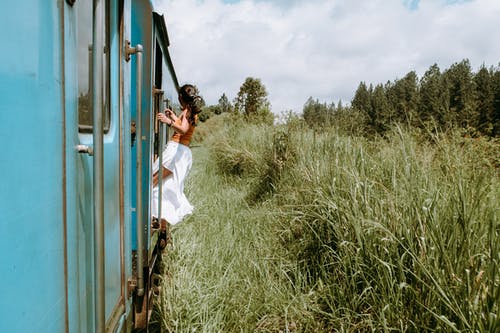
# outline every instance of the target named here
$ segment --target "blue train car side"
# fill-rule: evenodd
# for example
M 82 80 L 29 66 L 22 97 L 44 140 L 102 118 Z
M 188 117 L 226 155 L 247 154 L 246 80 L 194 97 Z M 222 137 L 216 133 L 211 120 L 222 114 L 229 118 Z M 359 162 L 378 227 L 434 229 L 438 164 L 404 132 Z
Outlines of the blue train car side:
M 159 145 L 155 115 L 166 102 L 175 104 L 179 85 L 168 50 L 169 42 L 164 17 L 154 12 L 150 0 L 5 0 L 0 6 L 0 39 L 7 52 L 0 53 L 0 137 L 4 145 L 0 157 L 0 274 L 0 332 L 127 332 L 147 327 L 155 286 L 155 273 L 166 231 L 152 228 L 150 216 L 151 166 Z

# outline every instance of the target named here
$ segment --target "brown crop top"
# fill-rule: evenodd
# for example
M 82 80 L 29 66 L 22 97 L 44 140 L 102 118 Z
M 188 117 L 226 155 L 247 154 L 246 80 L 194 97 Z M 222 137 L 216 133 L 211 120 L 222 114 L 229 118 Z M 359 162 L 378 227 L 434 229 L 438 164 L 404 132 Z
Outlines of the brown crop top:
M 190 143 L 194 132 L 195 126 L 191 124 L 188 130 L 185 134 L 178 133 L 180 132 L 175 132 L 172 136 L 171 140 L 175 142 L 177 142 L 186 146 L 189 146 Z M 176 122 L 175 123 L 180 126 L 181 124 L 181 118 L 178 118 Z

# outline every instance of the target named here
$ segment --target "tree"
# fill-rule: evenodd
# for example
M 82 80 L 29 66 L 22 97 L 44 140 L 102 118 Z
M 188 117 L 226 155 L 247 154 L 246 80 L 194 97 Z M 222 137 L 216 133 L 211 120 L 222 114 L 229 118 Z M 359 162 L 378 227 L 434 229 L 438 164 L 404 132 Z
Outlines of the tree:
M 449 100 L 450 119 L 454 125 L 458 125 L 465 128 L 471 127 L 475 127 L 474 119 L 477 119 L 475 101 L 475 90 L 472 72 L 469 60 L 464 60 L 459 63 L 455 63 L 447 70 L 443 74 L 444 79 L 448 90 Z
M 365 83 L 366 82 L 360 82 L 360 83 L 356 91 L 352 101 L 351 104 L 352 108 L 360 112 L 367 114 L 367 115 L 371 113 L 371 99 L 372 89 L 370 85 L 370 89 L 369 91 Z
M 199 113 L 198 117 L 201 122 L 205 122 L 207 120 L 214 114 L 220 114 L 219 106 L 217 105 L 212 105 L 210 106 L 204 106 L 202 109 L 201 113 Z
M 439 68 L 437 64 L 434 64 L 426 71 L 420 82 L 420 91 L 419 118 L 424 124 L 430 121 L 436 121 L 438 125 L 451 125 L 449 122 L 449 102 L 448 91 L 444 82 Z
M 418 78 L 416 73 L 414 71 L 407 73 L 404 78 L 395 81 L 392 85 L 387 88 L 387 97 L 395 113 L 394 118 L 395 121 L 402 122 L 409 124 L 413 123 L 416 116 L 418 104 Z
M 329 107 L 326 103 L 321 103 L 317 100 L 315 100 L 311 97 L 309 97 L 304 106 L 303 111 L 303 117 L 305 121 L 309 126 L 316 127 L 322 127 L 331 125 L 333 115 L 334 105 Z
M 242 113 L 247 120 L 257 120 L 267 122 L 272 121 L 273 117 L 270 110 L 270 104 L 268 100 L 268 94 L 264 85 L 262 84 L 260 79 L 248 77 L 242 85 L 235 100 L 235 109 L 237 113 Z
M 500 63 L 496 70 L 493 74 L 492 72 L 492 77 L 494 96 L 494 103 L 493 101 L 494 109 L 494 113 L 492 118 L 493 128 L 491 135 L 494 136 L 500 136 L 500 68 Z
M 219 98 L 218 103 L 220 113 L 227 113 L 232 112 L 233 107 L 229 100 L 228 99 L 225 93 L 223 93 L 223 95 Z
M 495 97 L 493 89 L 493 82 L 492 78 L 493 71 L 488 71 L 483 65 L 474 77 L 474 80 L 476 88 L 476 103 L 478 118 L 476 124 L 476 128 L 482 133 L 488 135 L 492 135 L 493 128 L 494 108 L 494 101 Z
M 342 100 L 340 98 L 339 100 L 336 108 L 336 112 L 342 112 L 344 107 L 343 106 Z
M 370 119 L 370 123 L 377 133 L 382 133 L 387 130 L 388 126 L 392 121 L 392 110 L 388 101 L 384 87 L 381 83 L 375 87 L 371 100 L 371 106 L 372 104 L 371 112 L 369 115 Z

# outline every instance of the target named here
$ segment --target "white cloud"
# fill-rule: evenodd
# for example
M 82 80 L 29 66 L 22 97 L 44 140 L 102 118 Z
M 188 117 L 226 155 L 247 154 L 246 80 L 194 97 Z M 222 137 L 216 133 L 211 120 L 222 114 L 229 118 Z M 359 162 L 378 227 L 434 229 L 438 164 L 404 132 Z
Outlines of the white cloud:
M 246 77 L 259 77 L 267 88 L 274 113 L 292 109 L 299 112 L 309 96 L 328 102 L 342 99 L 344 103 L 350 101 L 360 81 L 377 84 L 402 77 L 411 70 L 416 70 L 420 77 L 435 62 L 443 69 L 468 57 L 475 70 L 482 64 L 497 65 L 500 60 L 500 45 L 497 41 L 499 32 L 500 0 L 456 1 L 452 4 L 446 0 L 409 1 L 405 0 L 369 0 L 347 1 L 343 0 L 285 1 L 245 0 L 233 3 L 225 3 L 221 0 L 156 0 L 156 11 L 165 14 L 171 45 L 171 52 L 180 82 L 197 83 L 208 104 L 215 104 L 223 93 L 233 100 Z

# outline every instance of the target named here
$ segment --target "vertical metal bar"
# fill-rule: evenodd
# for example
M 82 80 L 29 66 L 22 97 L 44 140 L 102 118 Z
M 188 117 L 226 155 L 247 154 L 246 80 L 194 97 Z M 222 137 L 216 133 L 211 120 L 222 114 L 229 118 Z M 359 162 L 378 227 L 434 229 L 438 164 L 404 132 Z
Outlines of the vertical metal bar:
M 144 296 L 144 276 L 143 272 L 144 252 L 144 228 L 142 212 L 143 211 L 142 186 L 142 139 L 142 78 L 143 74 L 142 67 L 143 61 L 142 55 L 143 49 L 142 45 L 138 44 L 134 47 L 130 47 L 130 42 L 127 39 L 125 49 L 125 60 L 129 62 L 131 54 L 136 54 L 136 136 L 137 140 L 136 157 L 136 223 L 137 245 L 137 296 Z
M 162 163 L 163 159 L 164 137 L 164 124 L 161 122 L 159 122 L 158 139 L 159 143 L 158 148 L 158 159 L 159 163 L 158 174 L 158 220 L 159 223 L 161 228 L 162 206 L 162 183 L 163 165 Z M 159 99 L 159 107 L 161 104 L 161 99 Z M 159 112 L 161 112 L 160 109 Z
M 64 316 L 65 332 L 69 332 L 69 317 L 68 276 L 68 216 L 67 212 L 68 208 L 67 177 L 67 141 L 66 128 L 67 120 L 66 115 L 68 111 L 66 108 L 66 63 L 66 54 L 65 21 L 65 6 L 60 6 L 59 10 L 60 26 L 61 55 L 60 68 L 62 75 L 61 89 L 62 123 L 62 130 L 61 132 L 62 138 L 62 206 L 63 238 L 64 274 Z
M 169 127 L 165 126 L 165 137 L 167 141 L 167 145 L 170 137 L 170 134 Z M 171 101 L 169 99 L 165 99 L 165 108 L 167 109 L 171 109 L 172 111 Z M 177 91 L 179 90 L 177 87 Z
M 156 118 L 156 127 L 158 135 L 157 147 L 158 147 L 158 175 L 158 210 L 157 217 L 161 228 L 161 223 L 162 209 L 161 205 L 162 195 L 162 173 L 163 169 L 162 164 L 163 156 L 164 128 L 163 123 Z M 154 88 L 153 92 L 155 103 L 154 110 L 155 118 L 158 113 L 162 112 L 162 101 L 164 92 L 160 89 Z
M 89 85 L 88 90 L 88 94 L 92 99 L 93 87 L 93 66 L 90 66 L 93 60 L 93 45 L 91 44 L 89 45 L 88 46 L 88 59 L 89 65 L 88 72 L 88 79 Z
M 92 81 L 93 135 L 94 150 L 93 169 L 94 220 L 94 268 L 95 290 L 95 332 L 100 333 L 105 331 L 105 264 L 104 223 L 104 200 L 103 163 L 104 159 L 103 127 L 103 98 L 102 94 L 103 58 L 104 43 L 103 38 L 103 1 L 99 0 L 93 0 L 93 32 L 92 65 Z
M 138 296 L 144 296 L 144 282 L 143 265 L 144 238 L 143 208 L 142 187 L 142 171 L 143 167 L 142 156 L 142 105 L 142 55 L 143 47 L 139 43 L 135 48 L 136 56 L 136 103 L 136 135 L 137 139 L 136 170 L 137 181 L 136 184 L 137 206 L 136 210 L 137 216 L 136 224 L 137 242 L 137 277 L 138 287 L 137 292 Z

